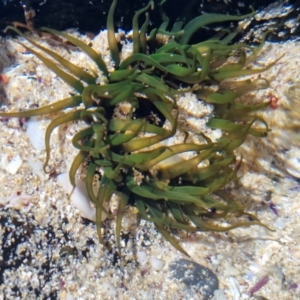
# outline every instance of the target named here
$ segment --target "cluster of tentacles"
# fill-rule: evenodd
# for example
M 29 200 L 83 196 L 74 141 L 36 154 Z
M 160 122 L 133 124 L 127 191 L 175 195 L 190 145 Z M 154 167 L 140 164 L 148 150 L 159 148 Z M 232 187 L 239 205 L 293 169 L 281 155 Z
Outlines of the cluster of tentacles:
M 235 101 L 244 93 L 267 84 L 263 79 L 223 83 L 224 79 L 260 72 L 264 69 L 248 69 L 244 67 L 256 56 L 263 43 L 255 48 L 242 43 L 232 44 L 233 39 L 242 28 L 238 27 L 234 32 L 222 31 L 207 41 L 192 45 L 189 44 L 190 39 L 201 27 L 214 22 L 239 20 L 251 17 L 253 13 L 241 17 L 226 15 L 202 15 L 182 26 L 182 22 L 176 22 L 171 31 L 167 31 L 168 19 L 162 10 L 163 23 L 160 28 L 154 30 L 147 36 L 149 17 L 147 10 L 153 5 L 152 1 L 145 7 L 136 13 L 133 19 L 133 52 L 127 59 L 120 61 L 119 47 L 115 35 L 113 16 L 117 1 L 114 0 L 108 15 L 107 29 L 110 52 L 116 68 L 110 73 L 100 54 L 81 41 L 67 34 L 43 27 L 43 31 L 60 37 L 75 45 L 93 60 L 106 77 L 106 84 L 98 85 L 96 76 L 73 64 L 54 52 L 40 45 L 16 29 L 9 27 L 34 46 L 34 48 L 24 45 L 55 73 L 77 91 L 76 95 L 46 106 L 28 111 L 5 113 L 1 112 L 0 116 L 13 117 L 25 117 L 38 116 L 62 111 L 68 108 L 77 108 L 59 116 L 51 122 L 47 129 L 45 138 L 47 155 L 45 169 L 49 161 L 50 149 L 50 135 L 54 128 L 64 123 L 79 120 L 85 120 L 88 126 L 74 136 L 72 143 L 79 151 L 71 167 L 69 175 L 71 183 L 75 186 L 75 174 L 83 162 L 87 162 L 85 185 L 91 201 L 96 207 L 98 234 L 101 240 L 101 214 L 104 210 L 109 217 L 113 217 L 106 208 L 113 194 L 118 192 L 120 199 L 117 216 L 117 239 L 119 248 L 122 216 L 128 203 L 135 205 L 141 217 L 154 223 L 163 236 L 181 252 L 186 253 L 168 231 L 168 228 L 182 229 L 188 231 L 224 231 L 240 226 L 257 224 L 262 225 L 254 216 L 248 213 L 233 199 L 220 192 L 223 187 L 235 178 L 240 164 L 233 151 L 243 143 L 248 134 L 260 137 L 267 135 L 268 127 L 263 120 L 250 114 L 256 110 L 265 107 L 268 103 L 249 105 Z M 215 142 L 200 132 L 206 142 L 202 144 L 189 143 L 185 140 L 181 143 L 169 146 L 164 142 L 179 130 L 188 137 L 188 133 L 178 123 L 178 108 L 176 102 L 177 97 L 186 92 L 193 92 L 201 99 L 214 105 L 214 117 L 209 120 L 207 127 L 222 130 L 222 137 Z M 171 124 L 171 129 L 167 129 L 151 121 L 150 115 L 141 117 L 135 113 L 145 101 Z M 131 104 L 131 110 L 128 119 L 114 118 L 111 112 L 116 106 L 125 101 Z M 216 221 L 235 213 L 246 216 L 245 220 L 226 227 L 218 225 Z M 96 173 L 101 174 L 98 192 L 94 192 L 93 186 Z M 193 153 L 192 158 L 185 160 L 177 160 L 178 155 L 187 152 Z M 157 38 L 162 35 L 169 36 L 167 43 L 160 45 Z M 139 16 L 145 12 L 145 21 L 139 29 Z M 197 166 L 204 161 L 208 162 L 205 167 Z M 212 84 L 218 88 L 211 89 L 206 87 Z M 142 175 L 142 179 L 137 181 L 137 173 Z M 167 158 L 169 163 L 163 164 Z

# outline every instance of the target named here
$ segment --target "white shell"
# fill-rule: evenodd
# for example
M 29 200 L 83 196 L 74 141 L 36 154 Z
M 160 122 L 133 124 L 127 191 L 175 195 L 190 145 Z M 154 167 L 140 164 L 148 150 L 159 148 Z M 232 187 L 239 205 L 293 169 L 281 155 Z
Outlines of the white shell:
M 32 117 L 27 123 L 27 127 L 26 131 L 31 143 L 36 150 L 45 150 L 45 128 L 42 124 L 46 121 L 41 121 L 36 118 L 37 117 Z
M 300 178 L 300 149 L 296 148 L 293 148 L 289 151 L 288 156 L 288 157 L 285 163 L 285 167 L 287 172 L 291 175 L 297 178 Z
M 63 173 L 57 176 L 58 180 L 64 190 L 69 194 L 71 193 L 70 198 L 74 207 L 76 207 L 80 212 L 83 217 L 90 220 L 95 222 L 96 220 L 96 212 L 95 208 L 91 206 L 88 194 L 87 193 L 86 188 L 84 184 L 81 180 L 77 179 L 76 182 L 76 186 L 73 191 L 73 188 L 70 182 L 68 173 Z M 107 217 L 106 215 L 103 211 L 101 221 L 104 221 Z

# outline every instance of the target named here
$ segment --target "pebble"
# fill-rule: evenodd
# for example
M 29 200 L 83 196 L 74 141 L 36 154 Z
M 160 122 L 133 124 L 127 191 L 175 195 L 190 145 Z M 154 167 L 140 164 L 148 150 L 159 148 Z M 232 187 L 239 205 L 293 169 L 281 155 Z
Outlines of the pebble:
M 286 171 L 291 175 L 297 178 L 300 178 L 300 149 L 294 148 L 293 148 L 289 151 L 288 156 L 288 157 L 285 163 Z
M 202 297 L 201 299 L 206 300 L 214 295 L 214 291 L 218 289 L 218 280 L 215 274 L 209 269 L 199 264 L 194 262 L 187 259 L 179 259 L 170 265 L 170 269 L 173 273 L 172 277 L 179 280 L 185 284 L 187 288 L 193 288 L 194 291 L 196 287 L 196 290 L 201 293 Z
M 143 266 L 144 265 L 147 263 L 148 259 L 146 252 L 142 251 L 138 251 L 137 254 L 137 262 L 141 265 Z
M 32 145 L 36 150 L 45 150 L 45 127 L 43 126 L 45 122 L 45 120 L 38 120 L 37 117 L 32 117 L 27 123 L 27 127 L 26 131 Z
M 15 175 L 19 170 L 23 163 L 23 162 L 19 155 L 13 156 L 15 157 L 10 158 L 8 154 L 4 154 L 1 159 L 1 167 L 9 173 L 13 175 Z
M 216 300 L 227 300 L 227 299 L 223 291 L 224 290 L 218 290 L 220 289 L 214 291 L 214 296 Z
M 274 226 L 275 228 L 280 230 L 281 228 L 281 230 L 285 228 L 286 224 L 286 222 L 284 218 L 279 218 L 274 222 Z
M 69 173 L 63 173 L 57 176 L 58 181 L 66 193 L 70 194 L 70 198 L 73 206 L 77 208 L 80 212 L 83 217 L 92 221 L 95 222 L 96 218 L 96 210 L 95 208 L 91 206 L 89 198 L 86 189 L 85 185 L 81 180 L 77 179 L 76 180 L 76 186 L 73 191 L 73 188 L 69 179 Z M 102 214 L 102 221 L 106 220 L 106 215 L 103 211 Z
M 162 261 L 154 257 L 151 257 L 150 259 L 150 263 L 154 270 L 158 271 L 162 270 L 162 269 L 164 265 Z

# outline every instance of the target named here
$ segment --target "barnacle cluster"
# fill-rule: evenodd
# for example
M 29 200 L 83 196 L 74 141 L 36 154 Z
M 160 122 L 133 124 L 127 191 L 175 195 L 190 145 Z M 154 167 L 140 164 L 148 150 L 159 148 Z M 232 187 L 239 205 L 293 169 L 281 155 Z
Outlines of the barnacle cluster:
M 181 252 L 186 253 L 167 228 L 191 231 L 226 231 L 238 226 L 263 225 L 255 216 L 248 213 L 240 203 L 221 190 L 236 177 L 241 161 L 237 159 L 234 152 L 245 140 L 248 134 L 257 137 L 265 137 L 269 129 L 263 119 L 252 114 L 269 103 L 247 104 L 236 101 L 241 95 L 268 83 L 262 79 L 252 80 L 228 81 L 229 78 L 261 72 L 265 69 L 251 69 L 245 68 L 263 46 L 254 47 L 241 43 L 232 43 L 242 26 L 231 32 L 221 30 L 216 36 L 197 44 L 190 44 L 191 37 L 202 27 L 215 22 L 240 20 L 251 17 L 254 13 L 244 16 L 210 14 L 197 17 L 183 26 L 182 22 L 176 22 L 168 32 L 169 20 L 161 8 L 163 22 L 160 28 L 152 30 L 148 36 L 149 15 L 147 11 L 154 5 L 153 1 L 136 13 L 133 19 L 132 35 L 133 47 L 132 54 L 121 62 L 119 47 L 115 34 L 113 15 L 117 0 L 113 0 L 107 19 L 107 34 L 111 57 L 114 62 L 114 71 L 109 71 L 101 55 L 81 41 L 67 34 L 48 28 L 42 30 L 64 39 L 76 46 L 92 59 L 106 78 L 104 83 L 99 84 L 96 76 L 37 43 L 29 37 L 13 27 L 9 28 L 25 38 L 33 47 L 24 46 L 76 91 L 75 95 L 40 108 L 19 112 L 0 112 L 0 116 L 13 117 L 27 117 L 44 115 L 73 108 L 55 118 L 48 127 L 45 135 L 46 151 L 45 172 L 49 161 L 50 151 L 50 136 L 54 128 L 67 122 L 81 120 L 86 121 L 87 127 L 74 135 L 72 143 L 79 151 L 70 168 L 69 177 L 74 187 L 77 169 L 86 162 L 85 184 L 90 200 L 96 208 L 96 221 L 99 239 L 101 240 L 101 215 L 103 211 L 111 218 L 115 217 L 107 209 L 107 204 L 114 194 L 118 193 L 120 199 L 116 215 L 116 235 L 119 248 L 122 217 L 127 205 L 134 205 L 143 219 L 154 223 L 159 232 Z M 178 97 L 185 92 L 192 92 L 199 98 L 214 106 L 214 117 L 206 124 L 209 128 L 222 130 L 222 135 L 216 142 L 202 132 L 195 133 L 203 138 L 202 144 L 188 142 L 188 133 L 178 121 L 179 112 L 177 102 Z M 125 101 L 129 108 L 127 118 L 117 118 L 112 111 Z M 221 227 L 217 220 L 223 220 L 232 215 L 242 216 L 243 220 Z M 166 140 L 174 136 L 178 131 L 185 137 L 181 143 L 169 145 Z M 155 121 L 151 111 L 158 113 L 170 126 L 164 127 Z M 139 28 L 139 16 L 145 13 L 145 22 Z M 96 173 L 100 181 L 96 191 L 94 185 Z M 139 113 L 141 107 L 150 107 L 150 111 Z M 161 42 L 160 36 L 167 36 L 167 42 Z M 188 158 L 182 159 L 182 153 L 189 153 Z

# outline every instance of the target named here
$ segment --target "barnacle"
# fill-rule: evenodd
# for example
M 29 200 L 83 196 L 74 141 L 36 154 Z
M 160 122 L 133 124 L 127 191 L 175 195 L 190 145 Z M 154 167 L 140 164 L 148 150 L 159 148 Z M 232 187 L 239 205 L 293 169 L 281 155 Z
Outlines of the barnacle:
M 87 162 L 85 185 L 91 201 L 96 208 L 96 222 L 99 238 L 102 242 L 101 229 L 101 215 L 103 211 L 110 217 L 114 217 L 106 208 L 113 194 L 117 192 L 120 198 L 116 219 L 116 233 L 118 246 L 120 250 L 120 236 L 122 216 L 128 204 L 135 205 L 142 218 L 154 223 L 159 232 L 180 251 L 187 254 L 174 238 L 169 234 L 168 228 L 180 229 L 193 232 L 198 231 L 226 231 L 239 226 L 264 225 L 253 215 L 246 212 L 244 207 L 221 190 L 230 182 L 236 179 L 241 160 L 237 160 L 234 150 L 244 142 L 248 134 L 257 137 L 265 137 L 269 130 L 267 123 L 261 118 L 252 114 L 269 103 L 247 104 L 236 101 L 237 98 L 251 90 L 268 86 L 264 79 L 237 81 L 223 81 L 228 78 L 258 73 L 272 66 L 275 62 L 262 69 L 251 69 L 245 68 L 260 49 L 264 41 L 257 47 L 252 47 L 242 43 L 232 44 L 232 41 L 241 29 L 242 25 L 232 32 L 223 31 L 206 41 L 196 44 L 189 44 L 191 37 L 202 27 L 213 22 L 240 20 L 251 17 L 254 13 L 244 16 L 236 16 L 212 14 L 200 16 L 183 26 L 181 22 L 176 22 L 170 32 L 166 30 L 168 26 L 168 19 L 162 10 L 163 23 L 160 28 L 152 30 L 148 38 L 146 34 L 149 22 L 148 10 L 154 5 L 153 1 L 137 12 L 133 19 L 133 49 L 131 55 L 121 62 L 118 42 L 115 36 L 113 16 L 117 1 L 113 0 L 107 20 L 107 36 L 112 60 L 114 61 L 114 71 L 109 71 L 101 55 L 81 41 L 67 34 L 43 27 L 43 31 L 60 37 L 75 45 L 93 60 L 106 79 L 103 84 L 98 84 L 96 75 L 92 74 L 68 61 L 54 52 L 40 45 L 16 28 L 8 27 L 27 40 L 32 46 L 22 45 L 40 59 L 43 63 L 76 91 L 75 95 L 43 107 L 21 112 L 0 112 L 0 116 L 13 117 L 33 117 L 63 111 L 68 108 L 75 108 L 59 115 L 48 126 L 45 137 L 46 149 L 45 172 L 50 158 L 50 136 L 55 127 L 70 121 L 83 120 L 87 123 L 87 127 L 74 135 L 72 143 L 79 151 L 70 169 L 69 175 L 71 183 L 75 187 L 75 175 L 82 163 Z M 209 128 L 222 130 L 223 136 L 214 142 L 202 132 L 196 133 L 204 138 L 202 144 L 187 142 L 188 133 L 178 121 L 179 110 L 177 103 L 178 96 L 187 92 L 192 92 L 199 98 L 214 105 L 214 116 L 206 123 Z M 152 122 L 150 117 L 140 117 L 134 112 L 147 101 L 171 126 L 163 127 Z M 126 101 L 130 106 L 130 111 L 127 119 L 118 119 L 111 115 L 112 108 Z M 246 219 L 227 226 L 219 226 L 218 219 L 225 220 L 230 216 L 236 214 Z M 166 140 L 174 136 L 179 131 L 185 136 L 183 142 L 169 146 Z M 96 192 L 93 188 L 95 173 L 101 169 L 99 188 Z M 145 12 L 145 23 L 139 28 L 139 16 Z M 168 36 L 167 43 L 160 43 L 160 35 Z M 192 153 L 188 159 L 181 159 L 181 153 Z M 198 167 L 202 162 L 206 162 L 205 167 Z M 217 87 L 212 89 L 210 85 Z

